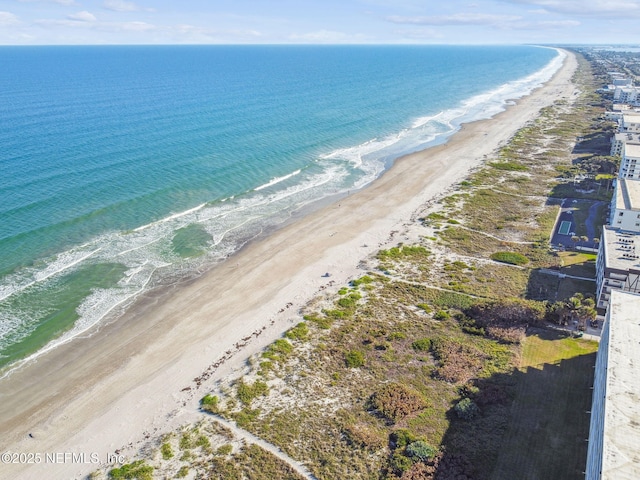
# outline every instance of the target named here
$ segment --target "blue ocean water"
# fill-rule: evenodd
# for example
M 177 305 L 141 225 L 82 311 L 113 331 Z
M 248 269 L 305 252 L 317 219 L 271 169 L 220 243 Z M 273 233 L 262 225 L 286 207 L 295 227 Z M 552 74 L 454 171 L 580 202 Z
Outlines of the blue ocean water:
M 0 47 L 0 289 L 0 367 L 75 337 L 107 316 L 120 314 L 142 291 L 197 273 L 232 254 L 251 238 L 286 221 L 294 210 L 333 194 L 361 188 L 379 176 L 397 156 L 443 141 L 462 123 L 488 117 L 502 110 L 508 100 L 520 97 L 550 77 L 562 59 L 556 50 L 535 47 L 371 46 L 120 46 L 116 47 Z

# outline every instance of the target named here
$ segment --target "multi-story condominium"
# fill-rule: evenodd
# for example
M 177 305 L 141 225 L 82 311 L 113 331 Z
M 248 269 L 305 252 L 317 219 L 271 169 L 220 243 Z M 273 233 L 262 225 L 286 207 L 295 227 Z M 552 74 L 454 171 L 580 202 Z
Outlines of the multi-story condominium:
M 613 197 L 611 203 L 609 223 L 611 227 L 626 232 L 640 233 L 640 181 L 626 178 L 619 178 L 616 183 Z
M 604 324 L 596 360 L 591 413 L 586 475 L 586 480 L 603 480 L 640 479 L 640 456 L 637 449 L 640 444 L 640 409 L 638 409 L 638 393 L 640 389 L 640 326 L 638 322 L 638 313 L 640 309 L 640 296 L 632 294 L 614 291 L 611 295 L 610 307 Z
M 624 144 L 640 145 L 640 133 L 632 133 L 628 132 L 626 133 L 617 133 L 612 137 L 611 141 L 611 145 L 610 156 L 622 156 Z
M 626 232 L 604 225 L 596 265 L 596 285 L 597 309 L 606 310 L 609 306 L 612 291 L 619 290 L 632 293 L 640 293 L 640 235 Z
M 630 105 L 626 104 L 613 104 L 610 110 L 605 112 L 605 119 L 611 121 L 620 122 L 623 115 L 628 113 L 632 114 L 636 114 L 640 115 L 640 110 L 637 106 L 635 108 Z
M 633 83 L 631 79 L 626 77 L 616 76 L 618 78 L 613 78 L 613 86 L 618 87 L 628 87 L 633 86 Z
M 622 152 L 621 154 L 622 158 L 618 175 L 619 178 L 635 179 L 636 180 L 640 179 L 640 145 L 633 143 L 627 143 L 625 142 L 622 148 Z M 635 134 L 627 134 L 632 136 Z
M 636 133 L 640 132 L 640 113 L 636 112 L 625 112 L 622 116 L 622 118 L 619 122 L 619 132 L 623 132 Z
M 640 87 L 616 87 L 614 94 L 614 100 L 621 103 L 625 103 L 633 105 L 637 105 L 639 100 L 640 92 Z

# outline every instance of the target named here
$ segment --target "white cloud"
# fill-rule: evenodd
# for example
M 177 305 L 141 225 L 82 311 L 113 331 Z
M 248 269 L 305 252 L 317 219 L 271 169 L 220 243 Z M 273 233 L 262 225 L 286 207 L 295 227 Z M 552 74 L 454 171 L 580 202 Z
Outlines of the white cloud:
M 312 43 L 361 43 L 367 39 L 364 35 L 356 34 L 348 34 L 343 32 L 327 30 L 318 30 L 318 31 L 301 34 L 293 34 L 289 36 L 289 39 L 295 42 Z
M 25 3 L 55 3 L 60 5 L 69 6 L 76 5 L 76 4 L 75 0 L 19 0 L 20 2 Z
M 20 23 L 20 22 L 17 16 L 9 12 L 5 11 L 0 11 L 0 26 L 7 26 L 16 25 Z
M 95 22 L 97 19 L 94 15 L 87 11 L 82 11 L 75 14 L 71 14 L 67 16 L 67 19 L 75 21 L 86 22 Z
M 129 12 L 138 11 L 142 9 L 137 5 L 135 3 L 123 0 L 105 0 L 102 6 L 106 9 L 119 12 Z
M 49 19 L 37 20 L 34 23 L 41 27 L 50 29 L 67 28 L 71 27 L 106 32 L 144 32 L 157 30 L 159 28 L 155 25 L 140 21 L 124 22 L 105 22 L 84 20 L 72 19 L 68 18 L 67 20 L 55 20 Z
M 393 23 L 402 24 L 441 26 L 452 25 L 501 25 L 510 22 L 522 20 L 522 16 L 506 15 L 499 15 L 472 13 L 462 13 L 458 14 L 437 16 L 419 16 L 413 17 L 393 16 L 387 17 L 387 20 Z
M 556 21 L 550 21 L 528 22 L 517 22 L 511 25 L 505 26 L 505 29 L 522 30 L 545 30 L 564 29 L 576 27 L 580 26 L 581 22 L 574 20 L 560 20 Z
M 500 0 L 506 3 L 530 5 L 542 7 L 551 12 L 567 14 L 572 14 L 584 16 L 603 16 L 624 18 L 631 16 L 640 16 L 640 0 Z
M 393 32 L 403 38 L 411 40 L 438 40 L 444 38 L 442 34 L 432 29 L 418 28 L 420 29 L 400 29 Z

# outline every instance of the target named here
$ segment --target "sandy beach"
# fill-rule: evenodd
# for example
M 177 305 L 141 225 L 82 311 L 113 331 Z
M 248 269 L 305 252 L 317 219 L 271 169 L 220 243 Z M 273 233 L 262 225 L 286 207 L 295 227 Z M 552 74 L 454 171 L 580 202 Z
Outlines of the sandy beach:
M 13 452 L 3 456 L 0 479 L 62 479 L 83 477 L 118 455 L 125 455 L 128 462 L 141 441 L 202 417 L 197 403 L 217 380 L 240 368 L 248 358 L 302 319 L 299 310 L 322 290 L 338 288 L 364 272 L 357 267 L 361 261 L 381 248 L 402 242 L 405 226 L 415 222 L 416 212 L 454 186 L 547 105 L 575 94 L 571 78 L 578 62 L 570 52 L 552 80 L 492 119 L 467 124 L 443 145 L 402 157 L 380 178 L 366 188 L 291 222 L 287 226 L 248 245 L 233 257 L 190 282 L 144 296 L 118 320 L 42 356 L 0 381 L 0 452 Z

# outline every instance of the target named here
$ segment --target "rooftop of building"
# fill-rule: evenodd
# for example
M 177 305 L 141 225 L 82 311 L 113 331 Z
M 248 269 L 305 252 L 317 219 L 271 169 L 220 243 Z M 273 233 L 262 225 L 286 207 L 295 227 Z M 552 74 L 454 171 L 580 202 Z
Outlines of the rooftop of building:
M 626 157 L 640 158 L 640 145 L 635 144 L 631 143 L 627 143 L 629 144 L 625 144 L 624 155 Z
M 640 310 L 640 295 L 613 290 L 611 296 L 608 318 L 609 326 L 605 413 L 603 440 L 603 452 L 602 479 L 640 478 L 640 415 L 640 347 L 640 322 L 637 315 Z
M 604 244 L 604 263 L 606 268 L 622 271 L 626 271 L 631 270 L 640 271 L 640 234 L 624 232 L 606 225 L 603 229 L 603 236 L 601 240 Z
M 623 132 L 619 133 L 615 133 L 615 140 L 619 141 L 623 141 L 626 143 L 634 144 L 638 144 L 640 141 L 640 131 L 639 133 L 631 132 Z
M 624 123 L 630 122 L 633 123 L 640 121 L 640 112 L 634 111 L 631 111 L 623 113 L 622 117 Z
M 616 200 L 615 207 L 616 209 L 631 210 L 636 210 L 640 212 L 640 180 L 636 180 L 625 178 L 619 178 L 617 181 L 615 190 Z

